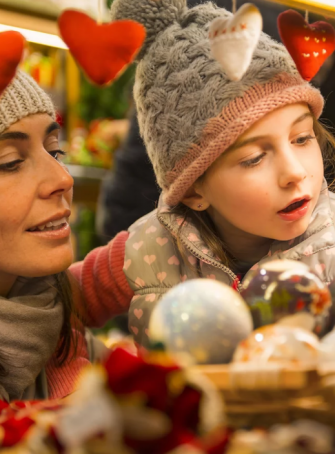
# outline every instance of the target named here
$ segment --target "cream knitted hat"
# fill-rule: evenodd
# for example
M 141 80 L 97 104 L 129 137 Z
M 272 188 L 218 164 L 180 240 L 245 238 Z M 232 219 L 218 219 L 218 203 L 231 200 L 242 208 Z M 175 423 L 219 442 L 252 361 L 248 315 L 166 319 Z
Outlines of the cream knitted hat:
M 129 19 L 139 22 L 147 28 L 147 39 L 138 57 L 138 64 L 134 89 L 140 128 L 150 158 L 153 164 L 158 183 L 162 189 L 166 204 L 175 205 L 182 199 L 187 190 L 230 145 L 258 120 L 271 111 L 282 106 L 299 102 L 306 102 L 315 116 L 319 118 L 323 107 L 323 99 L 319 91 L 300 78 L 294 63 L 285 48 L 262 33 L 249 69 L 240 81 L 230 81 L 219 63 L 211 57 L 209 37 L 210 22 L 219 17 L 229 20 L 231 13 L 210 3 L 187 9 L 186 0 L 114 0 L 111 9 L 113 20 Z
M 48 113 L 54 120 L 56 116 L 53 104 L 49 97 L 29 75 L 19 70 L 11 83 L 0 97 L 0 134 L 11 125 L 27 116 L 39 113 Z

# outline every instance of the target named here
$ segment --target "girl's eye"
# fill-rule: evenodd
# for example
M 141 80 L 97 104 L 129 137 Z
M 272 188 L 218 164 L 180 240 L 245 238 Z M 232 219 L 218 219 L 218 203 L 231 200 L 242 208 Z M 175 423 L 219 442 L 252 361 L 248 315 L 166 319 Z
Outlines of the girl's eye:
M 311 135 L 307 135 L 307 136 L 300 137 L 296 140 L 296 144 L 302 146 L 307 145 L 311 140 L 316 139 L 316 137 Z
M 66 154 L 66 152 L 62 150 L 53 150 L 55 151 L 51 151 L 48 153 L 58 161 L 61 161 L 61 158 L 60 160 L 59 155 L 61 156 L 65 156 Z
M 252 167 L 258 165 L 262 160 L 266 154 L 267 153 L 263 153 L 251 159 L 246 161 L 241 162 L 240 165 L 243 167 Z
M 25 160 L 16 160 L 14 161 L 8 162 L 0 165 L 0 171 L 7 172 L 14 172 L 19 170 L 21 163 L 25 162 L 23 161 Z

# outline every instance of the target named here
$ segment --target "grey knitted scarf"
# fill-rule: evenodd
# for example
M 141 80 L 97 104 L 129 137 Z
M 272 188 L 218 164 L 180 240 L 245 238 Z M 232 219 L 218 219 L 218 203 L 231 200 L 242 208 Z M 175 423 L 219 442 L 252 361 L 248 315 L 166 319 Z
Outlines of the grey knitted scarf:
M 0 362 L 6 370 L 5 376 L 0 376 L 0 398 L 10 401 L 22 398 L 25 390 L 32 385 L 55 351 L 58 343 L 63 320 L 63 307 L 57 296 L 54 277 L 28 279 L 19 277 L 7 298 L 0 297 Z

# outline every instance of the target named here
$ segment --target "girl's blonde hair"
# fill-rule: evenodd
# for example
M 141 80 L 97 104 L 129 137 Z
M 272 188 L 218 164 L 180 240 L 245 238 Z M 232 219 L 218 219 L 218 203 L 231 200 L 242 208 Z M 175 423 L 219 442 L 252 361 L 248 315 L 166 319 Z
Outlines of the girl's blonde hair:
M 194 211 L 181 202 L 169 211 L 183 219 L 177 233 L 177 246 L 180 253 L 185 257 L 185 249 L 182 244 L 181 237 L 183 226 L 186 221 L 191 222 L 198 230 L 202 239 L 210 249 L 220 260 L 224 265 L 234 270 L 234 258 L 228 252 L 223 241 L 219 236 L 212 220 L 207 211 Z M 335 191 L 335 181 L 334 177 L 335 171 L 335 158 L 334 154 L 335 148 L 335 139 L 331 132 L 317 120 L 314 118 L 314 131 L 322 153 L 325 171 L 324 173 L 328 183 L 329 189 Z M 206 172 L 198 180 L 199 183 L 204 177 Z M 188 263 L 187 258 L 184 263 Z

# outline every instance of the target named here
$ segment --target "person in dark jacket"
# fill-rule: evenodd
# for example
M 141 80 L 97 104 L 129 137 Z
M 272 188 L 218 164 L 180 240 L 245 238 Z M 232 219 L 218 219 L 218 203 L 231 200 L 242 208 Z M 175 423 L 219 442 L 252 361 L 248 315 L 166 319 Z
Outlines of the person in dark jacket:
M 130 128 L 127 136 L 121 147 L 116 151 L 114 161 L 114 168 L 107 175 L 102 184 L 100 195 L 100 216 L 100 236 L 103 236 L 102 240 L 107 242 L 119 232 L 128 228 L 134 221 L 155 208 L 155 204 L 159 197 L 159 189 L 156 183 L 152 166 L 146 153 L 145 147 L 140 135 L 136 112 L 135 109 L 130 116 Z

